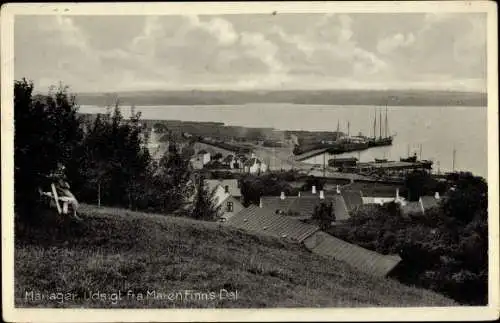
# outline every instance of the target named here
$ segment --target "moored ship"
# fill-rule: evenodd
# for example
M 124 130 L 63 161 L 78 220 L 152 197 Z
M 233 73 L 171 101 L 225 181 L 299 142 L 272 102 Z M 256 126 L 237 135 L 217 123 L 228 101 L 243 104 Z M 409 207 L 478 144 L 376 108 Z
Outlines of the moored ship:
M 386 105 L 385 118 L 385 123 L 383 126 L 382 117 L 382 113 L 383 112 L 379 111 L 379 133 L 377 137 L 377 113 L 375 113 L 374 123 L 373 128 L 373 137 L 368 140 L 368 146 L 371 147 L 388 146 L 392 145 L 393 139 L 393 135 L 389 135 L 388 124 L 387 107 Z

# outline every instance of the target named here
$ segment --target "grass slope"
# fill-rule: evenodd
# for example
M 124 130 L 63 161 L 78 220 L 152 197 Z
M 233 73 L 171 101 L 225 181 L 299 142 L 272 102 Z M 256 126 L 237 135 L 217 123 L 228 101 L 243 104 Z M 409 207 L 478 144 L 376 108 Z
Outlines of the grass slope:
M 388 279 L 378 279 L 362 274 L 339 262 L 313 255 L 300 245 L 289 244 L 273 238 L 252 235 L 218 224 L 173 217 L 146 214 L 117 209 L 83 206 L 84 222 L 63 221 L 52 218 L 33 228 L 16 226 L 15 268 L 15 302 L 17 307 L 115 307 L 119 308 L 211 307 L 321 307 L 386 306 L 445 306 L 456 305 L 453 301 L 429 291 L 405 286 Z M 149 290 L 158 293 L 184 292 L 186 290 L 216 293 L 212 300 L 200 300 L 198 295 L 174 299 L 146 297 Z M 26 292 L 45 293 L 75 293 L 74 300 L 59 301 L 26 299 Z M 109 294 L 121 291 L 122 300 L 115 302 L 108 299 L 95 300 L 83 299 L 88 290 Z M 230 299 L 227 293 L 220 297 L 220 290 L 238 291 L 237 299 Z M 127 297 L 127 290 L 133 291 L 135 297 Z M 138 299 L 138 293 L 143 293 L 144 299 Z

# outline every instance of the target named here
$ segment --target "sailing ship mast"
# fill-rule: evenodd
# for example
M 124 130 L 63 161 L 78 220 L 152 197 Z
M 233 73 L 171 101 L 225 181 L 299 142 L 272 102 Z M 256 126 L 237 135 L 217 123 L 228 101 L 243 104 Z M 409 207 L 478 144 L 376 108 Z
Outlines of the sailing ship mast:
M 388 136 L 388 125 L 387 110 L 387 106 L 386 104 L 385 119 L 385 138 L 389 137 Z
M 379 137 L 381 140 L 382 136 L 382 114 L 380 109 L 379 111 Z

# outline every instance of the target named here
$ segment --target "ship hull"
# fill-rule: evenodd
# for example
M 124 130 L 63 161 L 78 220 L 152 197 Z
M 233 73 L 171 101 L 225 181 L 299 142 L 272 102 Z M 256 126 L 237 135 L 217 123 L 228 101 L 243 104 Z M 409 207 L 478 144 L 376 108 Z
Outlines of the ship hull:
M 327 152 L 331 154 L 340 154 L 348 152 L 359 151 L 365 150 L 369 148 L 370 148 L 368 143 L 347 143 L 345 144 L 339 144 L 334 146 L 327 149 Z
M 393 138 L 391 137 L 386 137 L 388 138 L 372 139 L 368 142 L 368 146 L 371 147 L 387 146 L 391 146 L 393 141 Z

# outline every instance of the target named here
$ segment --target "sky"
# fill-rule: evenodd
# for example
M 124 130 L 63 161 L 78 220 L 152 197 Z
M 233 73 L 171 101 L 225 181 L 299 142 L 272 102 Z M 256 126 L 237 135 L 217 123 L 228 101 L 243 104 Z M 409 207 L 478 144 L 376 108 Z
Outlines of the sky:
M 355 89 L 428 89 L 486 91 L 486 13 L 398 13 L 312 14 L 269 14 L 138 16 L 64 16 L 58 15 L 16 16 L 14 29 L 15 79 L 25 78 L 33 80 L 37 89 L 43 91 L 62 82 L 77 92 L 96 92 L 150 90 L 220 90 Z

